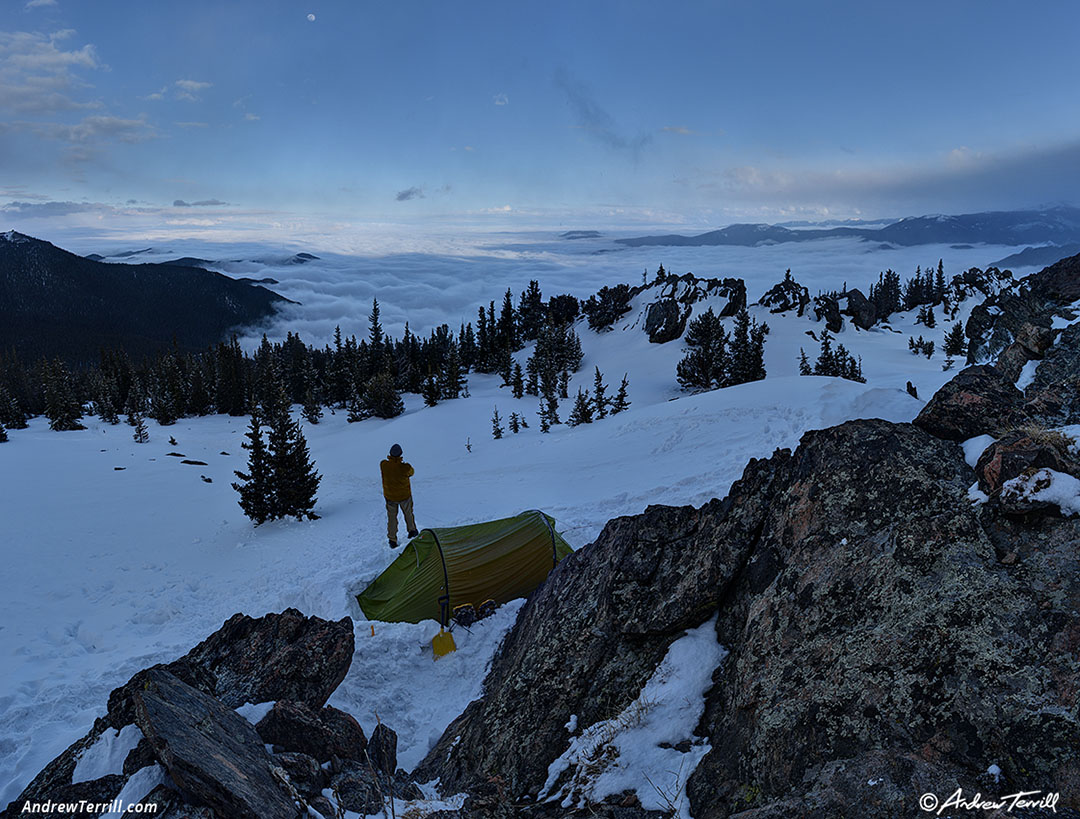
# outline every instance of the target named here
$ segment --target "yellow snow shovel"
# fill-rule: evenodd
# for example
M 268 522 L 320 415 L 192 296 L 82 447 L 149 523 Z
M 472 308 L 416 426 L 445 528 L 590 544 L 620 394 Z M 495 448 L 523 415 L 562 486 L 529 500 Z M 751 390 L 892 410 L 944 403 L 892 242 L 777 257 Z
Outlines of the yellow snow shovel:
M 456 645 L 451 632 L 444 630 L 440 625 L 440 632 L 432 638 L 432 644 L 434 655 L 436 660 L 456 650 Z

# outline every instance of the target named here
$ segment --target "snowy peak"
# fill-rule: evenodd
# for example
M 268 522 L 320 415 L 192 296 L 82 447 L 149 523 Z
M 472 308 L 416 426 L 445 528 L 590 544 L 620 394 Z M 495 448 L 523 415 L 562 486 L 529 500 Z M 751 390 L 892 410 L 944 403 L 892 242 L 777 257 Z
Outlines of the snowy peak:
M 35 241 L 30 237 L 12 230 L 8 231 L 0 234 L 0 241 L 15 244 L 20 244 L 32 241 Z

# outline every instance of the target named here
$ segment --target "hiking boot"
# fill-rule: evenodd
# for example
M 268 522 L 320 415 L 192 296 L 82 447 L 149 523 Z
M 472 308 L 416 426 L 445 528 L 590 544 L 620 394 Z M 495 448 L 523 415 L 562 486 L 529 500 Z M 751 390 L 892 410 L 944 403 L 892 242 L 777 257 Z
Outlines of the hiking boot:
M 413 538 L 417 537 L 419 533 L 418 532 L 417 530 L 412 530 L 408 532 L 408 536 L 410 539 Z
M 389 540 L 389 544 L 390 548 L 394 549 L 398 548 L 398 542 L 395 540 Z

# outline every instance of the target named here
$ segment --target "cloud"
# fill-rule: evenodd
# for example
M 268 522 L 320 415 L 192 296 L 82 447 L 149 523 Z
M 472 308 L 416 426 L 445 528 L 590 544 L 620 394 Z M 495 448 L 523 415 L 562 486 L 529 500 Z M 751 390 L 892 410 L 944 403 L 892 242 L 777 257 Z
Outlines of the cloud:
M 174 86 L 176 89 L 176 98 L 182 100 L 193 102 L 200 101 L 199 92 L 211 87 L 213 84 L 209 82 L 204 82 L 185 79 L 174 81 Z
M 88 87 L 76 72 L 102 68 L 93 45 L 87 44 L 75 49 L 65 50 L 59 44 L 73 36 L 74 30 L 67 29 L 47 34 L 24 32 L 0 32 L 0 109 L 23 114 L 44 114 L 101 107 L 100 101 L 76 99 L 76 93 Z
M 36 218 L 49 218 L 66 216 L 78 213 L 99 212 L 110 212 L 114 209 L 110 206 L 100 203 L 80 203 L 65 201 L 31 202 L 13 201 L 0 207 L 0 212 L 7 217 Z
M 401 202 L 425 197 L 423 189 L 418 187 L 410 187 L 410 188 L 400 191 L 396 194 L 396 201 Z
M 132 144 L 146 141 L 155 137 L 157 132 L 142 118 L 130 119 L 105 115 L 85 117 L 78 125 L 70 126 L 57 124 L 41 125 L 37 126 L 38 132 L 70 143 L 87 144 L 109 141 L 117 141 Z
M 173 207 L 214 207 L 227 205 L 228 203 L 215 199 L 204 200 L 189 202 L 177 198 L 173 203 Z
M 651 136 L 647 134 L 629 137 L 621 133 L 614 119 L 594 98 L 591 92 L 585 85 L 569 75 L 565 69 L 561 68 L 556 71 L 554 78 L 555 85 L 563 92 L 579 126 L 588 132 L 599 142 L 612 150 L 630 153 L 636 160 L 641 151 L 651 140 Z
M 244 119 L 247 121 L 258 121 L 262 118 L 258 115 L 247 111 L 244 115 Z
M 509 104 L 508 96 L 504 93 L 497 93 L 493 98 L 494 105 L 499 106 L 504 106 Z
M 150 101 L 159 101 L 164 99 L 169 86 L 163 86 L 157 91 L 142 97 L 139 99 Z
M 182 128 L 205 128 L 209 127 L 209 123 L 200 121 L 178 121 L 174 124 Z
M 681 126 L 664 126 L 661 130 L 664 132 L 685 136 L 698 135 L 700 132 Z
M 25 9 L 27 10 L 44 7 L 57 7 L 57 0 L 30 0 L 25 4 Z
M 934 162 L 896 164 L 857 168 L 811 169 L 787 167 L 777 168 L 749 165 L 731 167 L 715 172 L 712 180 L 694 183 L 703 192 L 745 202 L 825 205 L 834 210 L 850 210 L 857 207 L 865 211 L 896 212 L 966 212 L 1076 201 L 1075 179 L 1080 178 L 1080 139 L 1066 143 L 1009 151 L 975 151 L 967 148 L 955 149 Z

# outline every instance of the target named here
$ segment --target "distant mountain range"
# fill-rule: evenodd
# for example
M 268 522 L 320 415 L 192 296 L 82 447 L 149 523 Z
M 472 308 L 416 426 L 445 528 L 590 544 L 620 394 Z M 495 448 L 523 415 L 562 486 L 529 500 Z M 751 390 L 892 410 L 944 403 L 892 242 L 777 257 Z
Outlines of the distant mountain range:
M 263 322 L 289 300 L 265 288 L 235 280 L 224 275 L 184 264 L 139 264 L 107 263 L 69 253 L 47 242 L 12 231 L 0 234 L 0 352 L 15 351 L 26 362 L 42 356 L 60 357 L 74 364 L 97 359 L 100 348 L 123 348 L 132 356 L 150 355 L 174 342 L 183 350 L 198 350 L 225 338 L 231 329 Z
M 736 224 L 717 230 L 693 236 L 674 234 L 617 239 L 616 243 L 633 247 L 657 245 L 676 246 L 754 246 L 792 242 L 802 242 L 834 237 L 855 237 L 887 245 L 904 246 L 963 243 L 969 244 L 1032 245 L 1046 244 L 1063 245 L 1080 242 L 1080 208 L 1063 206 L 1040 210 L 988 212 L 950 216 L 939 215 L 904 218 L 881 227 L 859 227 L 851 226 L 793 229 L 777 225 L 757 224 Z

